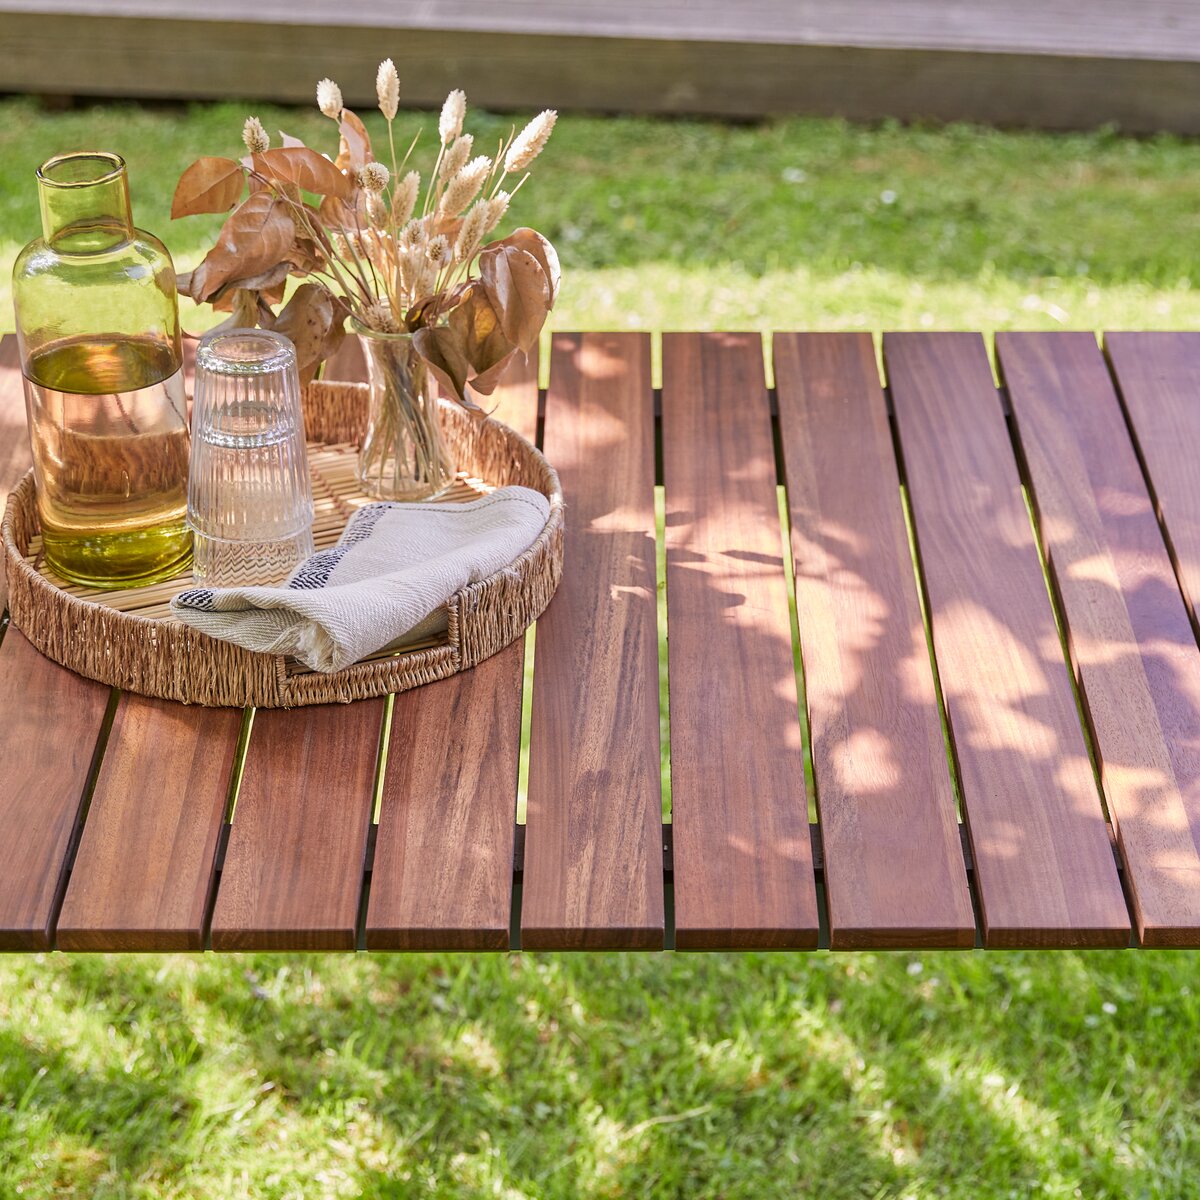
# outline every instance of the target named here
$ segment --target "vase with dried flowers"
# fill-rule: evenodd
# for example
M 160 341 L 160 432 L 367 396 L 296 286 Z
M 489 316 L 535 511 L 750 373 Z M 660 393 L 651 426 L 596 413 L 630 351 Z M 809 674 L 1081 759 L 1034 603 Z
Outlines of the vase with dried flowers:
M 248 117 L 242 131 L 248 153 L 241 158 L 201 157 L 183 172 L 175 192 L 171 216 L 230 211 L 214 246 L 194 271 L 179 278 L 180 292 L 229 314 L 229 327 L 261 325 L 294 341 L 302 380 L 311 380 L 345 335 L 347 319 L 362 341 L 368 366 L 370 407 L 359 463 L 360 482 L 371 495 L 386 499 L 418 499 L 442 490 L 454 475 L 437 419 L 438 385 L 448 400 L 478 414 L 471 392 L 490 395 L 516 356 L 530 352 L 557 297 L 561 275 L 553 245 L 531 228 L 519 228 L 503 239 L 489 241 L 552 132 L 557 113 L 548 109 L 500 143 L 496 157 L 475 153 L 472 135 L 464 132 L 465 93 L 452 90 L 440 113 L 436 159 L 428 177 L 408 167 L 420 133 L 398 160 L 393 129 L 401 94 L 396 70 L 390 58 L 379 66 L 375 87 L 388 132 L 387 163 L 377 159 L 362 120 L 344 105 L 339 86 L 327 78 L 317 85 L 317 105 L 339 128 L 339 154 L 332 160 L 284 133 L 276 147 L 257 117 Z M 305 280 L 285 297 L 289 276 Z

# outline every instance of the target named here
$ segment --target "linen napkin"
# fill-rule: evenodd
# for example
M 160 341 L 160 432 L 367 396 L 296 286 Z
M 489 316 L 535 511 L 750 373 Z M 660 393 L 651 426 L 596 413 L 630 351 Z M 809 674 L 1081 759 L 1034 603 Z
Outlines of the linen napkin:
M 407 640 L 445 628 L 445 605 L 455 592 L 502 569 L 534 542 L 549 516 L 549 500 L 532 489 L 512 485 L 468 503 L 372 503 L 356 511 L 337 544 L 310 557 L 281 585 L 268 587 L 194 588 L 174 596 L 170 606 L 175 617 L 212 637 L 229 641 L 251 650 L 295 657 L 318 672 L 335 672 L 407 636 Z

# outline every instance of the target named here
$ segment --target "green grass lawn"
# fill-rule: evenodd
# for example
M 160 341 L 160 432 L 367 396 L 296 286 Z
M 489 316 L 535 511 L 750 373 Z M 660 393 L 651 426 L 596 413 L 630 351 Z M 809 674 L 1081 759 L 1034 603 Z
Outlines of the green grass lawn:
M 13 957 L 0 962 L 0 1200 L 10 1197 L 563 1197 L 860 1198 L 1188 1197 L 1200 1193 L 1200 958 L 1183 952 L 1108 953 L 310 957 Z M 736 127 L 704 123 L 564 118 L 516 212 L 559 244 L 567 278 L 556 327 L 1200 327 L 1200 292 L 1192 289 L 1200 147 L 1172 139 L 853 128 L 819 120 Z M 37 226 L 32 170 L 51 151 L 90 145 L 116 148 L 129 159 L 138 222 L 165 235 L 182 269 L 197 261 L 216 222 L 166 220 L 175 175 L 196 154 L 237 151 L 241 107 L 148 110 L 112 106 L 48 115 L 26 101 L 0 101 L 0 275 Z M 266 125 L 316 139 L 329 128 L 313 117 L 255 106 Z M 475 132 L 495 136 L 508 122 L 485 117 Z M 12 328 L 7 295 L 0 299 L 0 328 Z

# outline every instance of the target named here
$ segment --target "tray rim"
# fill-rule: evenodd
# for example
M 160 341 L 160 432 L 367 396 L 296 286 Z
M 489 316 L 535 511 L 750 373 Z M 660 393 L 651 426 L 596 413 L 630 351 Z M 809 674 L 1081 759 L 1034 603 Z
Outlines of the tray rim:
M 211 707 L 290 707 L 365 699 L 406 690 L 464 671 L 518 639 L 543 611 L 556 590 L 562 571 L 564 504 L 558 473 L 526 438 L 494 418 L 471 415 L 442 399 L 438 409 L 444 432 L 466 472 L 496 486 L 519 483 L 544 493 L 551 504 L 547 520 L 535 541 L 510 563 L 486 578 L 459 590 L 447 603 L 447 642 L 359 662 L 335 673 L 289 673 L 287 657 L 258 653 L 212 639 L 187 625 L 118 610 L 62 590 L 26 561 L 25 553 L 38 525 L 32 468 L 10 493 L 1 525 L 11 622 L 40 652 L 69 669 L 100 682 L 148 696 Z M 304 387 L 305 418 L 311 442 L 330 445 L 359 444 L 369 389 L 362 383 L 322 381 Z

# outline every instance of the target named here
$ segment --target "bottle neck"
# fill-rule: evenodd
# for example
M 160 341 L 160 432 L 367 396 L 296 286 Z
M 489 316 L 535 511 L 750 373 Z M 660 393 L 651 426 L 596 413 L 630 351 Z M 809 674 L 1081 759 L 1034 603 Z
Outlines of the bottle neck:
M 37 172 L 40 205 L 44 239 L 57 251 L 68 254 L 92 254 L 107 251 L 132 239 L 133 228 L 125 163 L 118 155 L 104 152 L 62 154 L 48 160 Z

